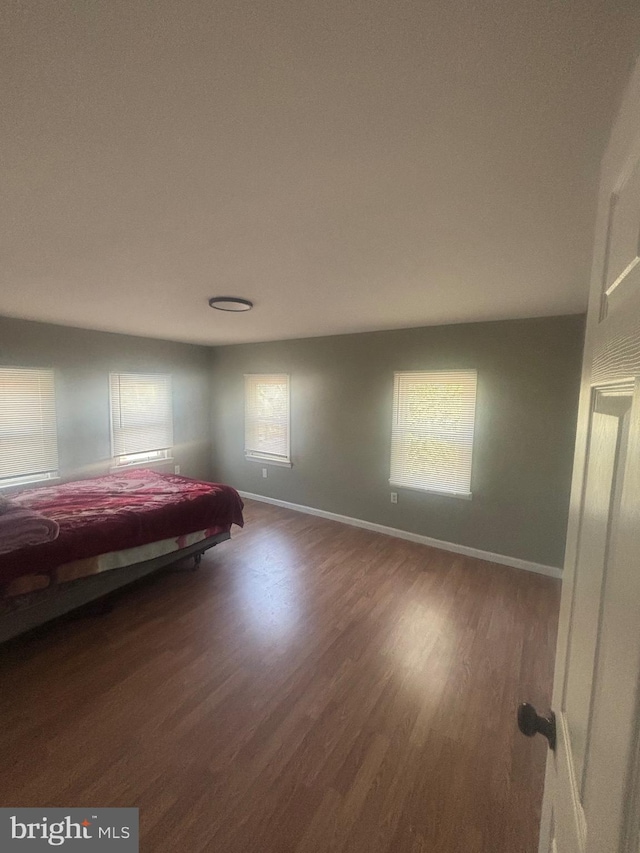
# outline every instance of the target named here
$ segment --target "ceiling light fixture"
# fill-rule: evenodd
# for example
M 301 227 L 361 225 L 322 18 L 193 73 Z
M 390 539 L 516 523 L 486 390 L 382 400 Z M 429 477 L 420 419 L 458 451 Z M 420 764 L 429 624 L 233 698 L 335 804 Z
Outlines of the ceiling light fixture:
M 217 296 L 209 299 L 209 305 L 213 308 L 224 311 L 233 312 L 243 312 L 248 311 L 253 307 L 253 303 L 246 299 L 228 296 Z

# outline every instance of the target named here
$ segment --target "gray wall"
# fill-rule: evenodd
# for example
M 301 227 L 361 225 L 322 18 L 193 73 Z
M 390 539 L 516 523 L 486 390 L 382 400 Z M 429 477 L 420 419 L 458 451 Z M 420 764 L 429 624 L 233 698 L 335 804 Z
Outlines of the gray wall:
M 56 393 L 60 471 L 64 478 L 83 477 L 107 472 L 111 460 L 108 380 L 109 372 L 164 372 L 172 374 L 174 413 L 174 457 L 183 475 L 209 479 L 211 474 L 210 427 L 210 386 L 209 349 L 205 347 L 73 328 L 0 317 L 0 365 L 52 367 L 56 370 Z
M 225 481 L 241 489 L 407 530 L 435 538 L 554 566 L 562 565 L 568 505 L 583 332 L 583 317 L 566 317 L 446 326 L 214 348 L 90 331 L 0 317 L 0 364 L 55 367 L 61 475 L 68 478 L 104 473 L 110 462 L 108 375 L 110 371 L 167 371 L 173 375 L 175 457 L 184 475 Z M 390 505 L 388 482 L 393 370 L 475 367 L 479 373 L 477 420 L 471 501 L 399 490 L 399 505 Z M 293 469 L 268 466 L 268 479 L 261 478 L 262 465 L 244 460 L 243 373 L 286 372 L 291 375 Z
M 562 566 L 567 519 L 584 326 L 582 315 L 425 328 L 221 347 L 212 351 L 213 414 L 212 425 L 214 476 L 240 489 L 350 516 L 456 543 L 553 566 Z M 477 368 L 479 376 L 471 501 L 400 490 L 397 506 L 390 503 L 389 469 L 393 371 L 447 368 Z M 261 464 L 243 459 L 243 373 L 284 372 L 291 375 L 291 429 L 292 469 L 269 466 L 267 480 L 261 477 Z

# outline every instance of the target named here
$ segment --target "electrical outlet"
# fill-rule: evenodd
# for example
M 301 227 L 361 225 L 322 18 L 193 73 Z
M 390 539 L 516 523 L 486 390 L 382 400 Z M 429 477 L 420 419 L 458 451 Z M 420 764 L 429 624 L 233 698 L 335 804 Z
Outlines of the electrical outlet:
M 391 492 L 390 495 L 391 503 L 393 504 L 397 504 L 398 502 L 398 494 L 395 492 Z
M 267 478 L 267 468 L 262 468 L 262 476 L 263 478 Z
M 175 465 L 174 468 L 174 474 L 179 475 L 180 473 L 180 465 Z

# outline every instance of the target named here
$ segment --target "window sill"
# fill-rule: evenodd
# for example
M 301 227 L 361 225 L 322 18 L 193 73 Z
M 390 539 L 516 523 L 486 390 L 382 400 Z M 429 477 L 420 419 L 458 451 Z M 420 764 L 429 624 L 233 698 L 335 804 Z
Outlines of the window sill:
M 277 460 L 270 458 L 264 458 L 257 456 L 253 455 L 245 454 L 245 459 L 248 461 L 259 463 L 263 465 L 268 465 L 280 467 L 292 468 L 292 462 L 289 460 Z
M 157 459 L 119 465 L 114 465 L 110 466 L 109 471 L 111 473 L 117 473 L 123 471 L 133 470 L 143 468 L 151 468 L 156 466 L 174 463 L 174 457 L 167 457 L 165 458 Z
M 41 479 L 28 481 L 29 482 L 0 484 L 0 491 L 9 490 L 14 490 L 19 491 L 30 488 L 42 487 L 44 485 L 59 482 L 61 478 L 59 475 L 55 477 L 46 477 Z
M 396 483 L 389 481 L 389 485 L 395 488 L 405 490 L 416 492 L 423 494 L 440 496 L 465 500 L 472 501 L 472 492 L 462 493 L 431 489 L 424 489 L 416 487 L 412 487 Z

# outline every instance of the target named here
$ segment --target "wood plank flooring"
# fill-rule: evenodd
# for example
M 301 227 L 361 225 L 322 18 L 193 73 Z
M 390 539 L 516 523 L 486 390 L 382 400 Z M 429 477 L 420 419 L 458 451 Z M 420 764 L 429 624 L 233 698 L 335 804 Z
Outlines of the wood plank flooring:
M 264 504 L 246 502 L 247 527 L 205 556 L 199 571 L 162 574 L 125 592 L 110 615 L 64 622 L 4 646 L 0 666 L 0 806 L 139 806 L 142 853 L 215 853 L 361 853 L 535 853 L 545 760 L 545 741 L 521 737 L 514 722 L 518 701 L 529 700 L 545 712 L 549 707 L 559 594 L 557 580 L 444 552 Z

